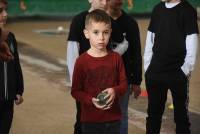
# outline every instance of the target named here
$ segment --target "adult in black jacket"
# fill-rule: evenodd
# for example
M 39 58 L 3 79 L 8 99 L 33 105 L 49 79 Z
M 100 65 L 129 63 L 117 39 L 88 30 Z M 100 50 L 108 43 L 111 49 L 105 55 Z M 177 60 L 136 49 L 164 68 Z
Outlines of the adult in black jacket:
M 20 104 L 24 101 L 23 100 L 22 96 L 24 87 L 23 83 L 23 79 L 21 67 L 19 62 L 19 58 L 17 48 L 17 43 L 14 34 L 10 32 L 7 32 L 7 37 L 5 41 L 0 42 L 4 44 L 2 45 L 8 45 L 7 47 L 9 48 L 11 52 L 13 57 L 9 60 L 7 61 L 0 59 L 0 133 L 3 134 L 9 134 L 9 132 L 11 125 L 13 117 L 14 101 L 16 105 Z M 3 25 L 5 24 L 7 16 L 6 7 L 6 1 L 4 0 L 0 0 L 0 26 L 3 30 Z M 4 31 L 3 31 L 1 32 L 6 32 Z

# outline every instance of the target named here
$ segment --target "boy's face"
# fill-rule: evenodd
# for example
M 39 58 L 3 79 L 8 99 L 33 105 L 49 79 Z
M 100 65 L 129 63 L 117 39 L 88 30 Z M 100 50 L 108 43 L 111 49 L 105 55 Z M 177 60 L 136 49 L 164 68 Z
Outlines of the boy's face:
M 84 31 L 84 33 L 87 39 L 89 39 L 90 45 L 92 49 L 99 50 L 105 50 L 107 45 L 108 44 L 111 33 L 111 28 L 110 24 L 106 24 L 103 22 L 97 22 L 91 21 L 88 25 Z
M 6 23 L 7 18 L 6 5 L 4 3 L 0 2 L 0 27 L 2 28 Z
M 91 3 L 91 7 L 94 11 L 96 9 L 100 9 L 106 11 L 107 9 L 107 5 L 109 0 L 89 0 L 90 5 Z
M 121 8 L 124 2 L 124 0 L 109 0 L 108 5 L 109 8 L 117 10 L 121 10 Z

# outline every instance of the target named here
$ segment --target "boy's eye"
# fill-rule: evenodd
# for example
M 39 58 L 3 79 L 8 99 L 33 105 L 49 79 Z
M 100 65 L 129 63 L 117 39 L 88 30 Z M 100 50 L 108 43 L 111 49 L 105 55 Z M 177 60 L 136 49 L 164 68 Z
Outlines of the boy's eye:
M 100 33 L 97 31 L 92 32 L 95 34 L 96 34 Z
M 110 32 L 108 31 L 104 31 L 104 34 L 108 34 Z

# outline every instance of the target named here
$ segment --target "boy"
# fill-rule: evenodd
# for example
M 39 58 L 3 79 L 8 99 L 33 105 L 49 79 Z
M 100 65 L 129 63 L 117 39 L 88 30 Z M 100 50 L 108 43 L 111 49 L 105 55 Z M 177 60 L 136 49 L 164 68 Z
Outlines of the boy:
M 160 2 L 153 10 L 150 23 L 148 30 L 145 50 L 144 57 L 144 65 L 146 86 L 148 94 L 148 108 L 147 112 L 148 114 L 146 126 L 147 130 L 146 134 L 159 134 L 160 132 L 162 117 L 164 111 L 167 98 L 167 93 L 168 89 L 170 89 L 172 96 L 174 108 L 174 120 L 176 124 L 176 134 L 190 134 L 190 124 L 188 114 L 188 92 L 189 78 L 192 70 L 193 70 L 196 59 L 198 40 L 197 12 L 195 10 L 187 1 L 183 0 L 167 0 L 164 2 Z
M 76 61 L 74 69 L 71 94 L 76 100 L 80 102 L 81 106 L 81 112 L 82 134 L 89 134 L 93 133 L 98 134 L 119 134 L 120 119 L 121 117 L 120 108 L 118 102 L 119 98 L 125 93 L 127 88 L 127 84 L 123 62 L 119 54 L 112 51 L 108 51 L 107 48 L 111 32 L 111 26 L 110 17 L 103 11 L 98 9 L 94 10 L 87 15 L 85 22 L 85 28 L 84 33 L 86 37 L 90 42 L 90 46 L 89 50 L 81 55 Z M 95 97 L 101 92 L 106 92 L 107 94 L 106 98 L 108 99 L 105 105 L 98 105 L 99 100 Z
M 85 27 L 84 22 L 85 24 L 85 19 L 87 14 L 92 11 L 96 9 L 101 9 L 105 11 L 107 10 L 107 4 L 109 0 L 88 0 L 91 6 L 89 10 L 85 11 L 82 12 L 74 17 L 71 24 L 68 38 L 67 47 L 67 65 L 69 72 L 70 80 L 72 83 L 72 77 L 75 61 L 78 56 L 87 51 L 90 47 L 90 45 L 88 39 L 85 38 L 83 31 Z M 124 41 L 124 37 L 122 33 L 118 27 L 114 22 L 115 21 L 111 20 L 112 25 L 112 31 L 110 40 L 111 42 L 109 46 L 107 47 L 111 48 L 114 46 L 118 46 L 113 50 L 115 51 L 122 55 L 127 49 L 128 47 L 128 43 L 125 39 Z M 81 110 L 79 104 L 79 102 L 76 102 L 77 112 L 76 116 L 76 120 L 74 134 L 81 134 L 81 129 L 80 116 Z
M 122 10 L 122 5 L 123 7 L 124 0 L 109 0 L 108 5 L 108 13 L 118 25 L 120 29 L 123 33 L 125 37 L 129 44 L 127 50 L 122 56 L 125 67 L 126 75 L 128 81 L 128 85 L 129 85 L 126 93 L 120 100 L 120 105 L 122 113 L 122 117 L 120 129 L 120 134 L 128 134 L 128 108 L 129 96 L 133 91 L 134 93 L 134 97 L 136 98 L 140 95 L 141 91 L 140 85 L 142 80 L 142 59 L 141 52 L 140 35 L 138 25 L 136 21 L 130 16 Z
M 14 34 L 10 32 L 7 32 L 8 33 L 5 45 L 6 44 L 9 48 L 14 58 L 8 61 L 4 61 L 0 60 L 0 133 L 3 134 L 9 134 L 9 132 L 13 118 L 14 100 L 16 105 L 22 104 L 23 100 L 22 96 L 24 87 L 23 86 L 23 80 L 22 73 L 19 61 L 19 58 L 17 50 L 17 42 L 16 42 Z M 8 3 L 4 0 L 0 0 L 0 26 L 2 30 L 2 32 L 6 32 L 3 29 L 4 24 L 5 25 L 7 17 L 6 7 Z

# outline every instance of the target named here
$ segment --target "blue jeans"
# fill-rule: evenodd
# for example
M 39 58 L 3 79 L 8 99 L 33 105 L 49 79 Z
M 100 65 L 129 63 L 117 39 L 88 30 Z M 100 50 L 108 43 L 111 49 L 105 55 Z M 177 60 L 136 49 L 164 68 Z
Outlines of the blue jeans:
M 131 88 L 130 90 L 130 85 L 129 85 L 127 90 L 125 94 L 123 94 L 125 95 L 121 97 L 120 101 L 120 105 L 122 116 L 120 128 L 120 134 L 128 134 L 128 107 L 129 97 L 131 90 L 130 92 Z

